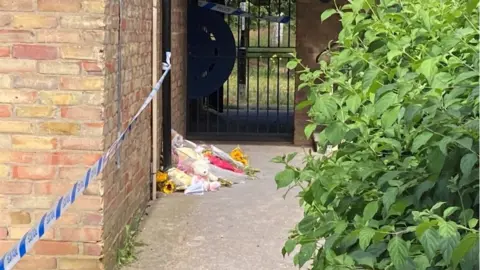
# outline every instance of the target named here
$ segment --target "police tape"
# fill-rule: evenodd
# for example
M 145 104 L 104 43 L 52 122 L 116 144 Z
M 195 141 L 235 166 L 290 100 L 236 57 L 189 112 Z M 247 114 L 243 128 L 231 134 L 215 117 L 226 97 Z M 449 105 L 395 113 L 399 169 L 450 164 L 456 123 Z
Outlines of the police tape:
M 207 9 L 211 10 L 230 15 L 236 15 L 241 17 L 252 18 L 256 18 L 279 23 L 287 23 L 290 21 L 290 17 L 286 16 L 273 16 L 269 15 L 257 16 L 242 10 L 242 9 L 227 6 L 202 0 L 198 0 L 198 6 Z
M 70 191 L 58 199 L 57 203 L 47 213 L 43 215 L 39 222 L 22 237 L 20 241 L 15 244 L 11 250 L 4 254 L 0 261 L 0 270 L 11 270 L 26 254 L 42 237 L 48 230 L 75 201 L 89 185 L 103 170 L 108 162 L 110 157 L 117 151 L 125 139 L 127 134 L 132 130 L 132 126 L 140 115 L 150 103 L 159 90 L 166 76 L 169 72 L 171 68 L 170 59 L 172 53 L 166 52 L 166 63 L 161 64 L 164 71 L 165 71 L 148 96 L 136 114 L 131 119 L 126 129 L 122 132 L 118 138 L 110 147 L 107 151 L 93 166 L 88 169 L 83 178 L 75 183 Z

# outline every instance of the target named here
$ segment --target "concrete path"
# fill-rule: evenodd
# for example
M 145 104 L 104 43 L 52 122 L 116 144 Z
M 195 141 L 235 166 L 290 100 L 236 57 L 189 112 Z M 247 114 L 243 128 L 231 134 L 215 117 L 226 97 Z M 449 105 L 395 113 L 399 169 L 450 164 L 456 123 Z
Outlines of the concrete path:
M 203 196 L 186 196 L 182 194 L 176 194 L 161 198 L 151 205 L 141 227 L 142 231 L 138 240 L 147 245 L 139 249 L 138 261 L 125 269 L 159 270 L 163 269 L 174 270 L 266 270 L 295 269 L 292 258 L 282 258 L 281 249 L 288 235 L 288 231 L 301 219 L 302 213 L 295 196 L 297 192 L 293 192 L 284 200 L 282 196 L 284 191 L 277 191 L 274 179 L 274 174 L 280 170 L 281 166 L 270 162 L 271 158 L 282 153 L 298 152 L 302 153 L 303 149 L 286 146 L 264 146 L 252 145 L 242 147 L 250 157 L 251 163 L 261 170 L 259 179 L 236 185 L 231 188 L 224 188 L 215 193 L 208 193 Z M 232 146 L 218 145 L 225 151 L 232 149 Z

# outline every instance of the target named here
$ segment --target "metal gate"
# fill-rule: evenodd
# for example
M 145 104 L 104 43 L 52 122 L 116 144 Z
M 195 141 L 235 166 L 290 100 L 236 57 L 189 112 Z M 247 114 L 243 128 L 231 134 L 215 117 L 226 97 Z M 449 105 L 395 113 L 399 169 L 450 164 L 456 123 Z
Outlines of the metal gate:
M 247 2 L 218 0 L 213 2 L 238 8 L 255 16 L 257 18 L 247 18 L 234 15 L 224 15 L 218 12 L 198 7 L 196 1 L 192 1 L 189 7 L 188 42 L 188 62 L 187 137 L 192 139 L 211 140 L 253 140 L 257 141 L 274 140 L 292 141 L 294 128 L 293 119 L 295 88 L 295 74 L 287 69 L 286 65 L 295 49 L 295 0 L 254 0 Z M 289 16 L 289 23 L 278 23 L 265 20 L 259 17 L 266 16 Z

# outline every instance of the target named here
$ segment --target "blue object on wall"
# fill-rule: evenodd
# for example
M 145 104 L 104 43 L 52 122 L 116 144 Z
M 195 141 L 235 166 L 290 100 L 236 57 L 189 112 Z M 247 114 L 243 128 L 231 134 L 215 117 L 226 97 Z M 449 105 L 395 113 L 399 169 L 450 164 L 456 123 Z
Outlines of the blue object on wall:
M 188 87 L 188 98 L 193 99 L 208 96 L 218 90 L 225 82 L 231 74 L 236 58 L 236 49 L 234 36 L 229 26 L 224 19 L 219 13 L 194 6 L 190 6 L 188 21 L 188 69 L 187 73 Z

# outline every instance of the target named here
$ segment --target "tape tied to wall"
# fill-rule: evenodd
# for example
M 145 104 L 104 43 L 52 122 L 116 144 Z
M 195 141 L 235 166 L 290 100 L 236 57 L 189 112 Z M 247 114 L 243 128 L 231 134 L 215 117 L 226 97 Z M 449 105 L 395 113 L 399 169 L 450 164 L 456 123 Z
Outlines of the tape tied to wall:
M 76 200 L 96 177 L 102 172 L 109 160 L 117 151 L 125 139 L 127 134 L 131 131 L 133 126 L 140 115 L 147 107 L 153 99 L 159 90 L 165 78 L 170 71 L 171 67 L 170 61 L 171 53 L 167 51 L 166 56 L 166 63 L 162 63 L 162 67 L 164 72 L 138 111 L 131 119 L 126 129 L 121 133 L 117 139 L 92 167 L 90 167 L 82 178 L 74 184 L 72 188 L 64 195 L 58 199 L 54 206 L 47 213 L 43 215 L 39 222 L 24 235 L 0 260 L 0 270 L 11 270 L 21 260 L 34 245 L 62 215 Z
M 219 4 L 201 0 L 198 1 L 198 6 L 207 9 L 219 12 L 225 14 L 230 15 L 234 15 L 247 18 L 253 18 L 265 20 L 267 21 L 287 24 L 290 20 L 290 16 L 279 16 L 265 15 L 257 16 L 241 9 Z

